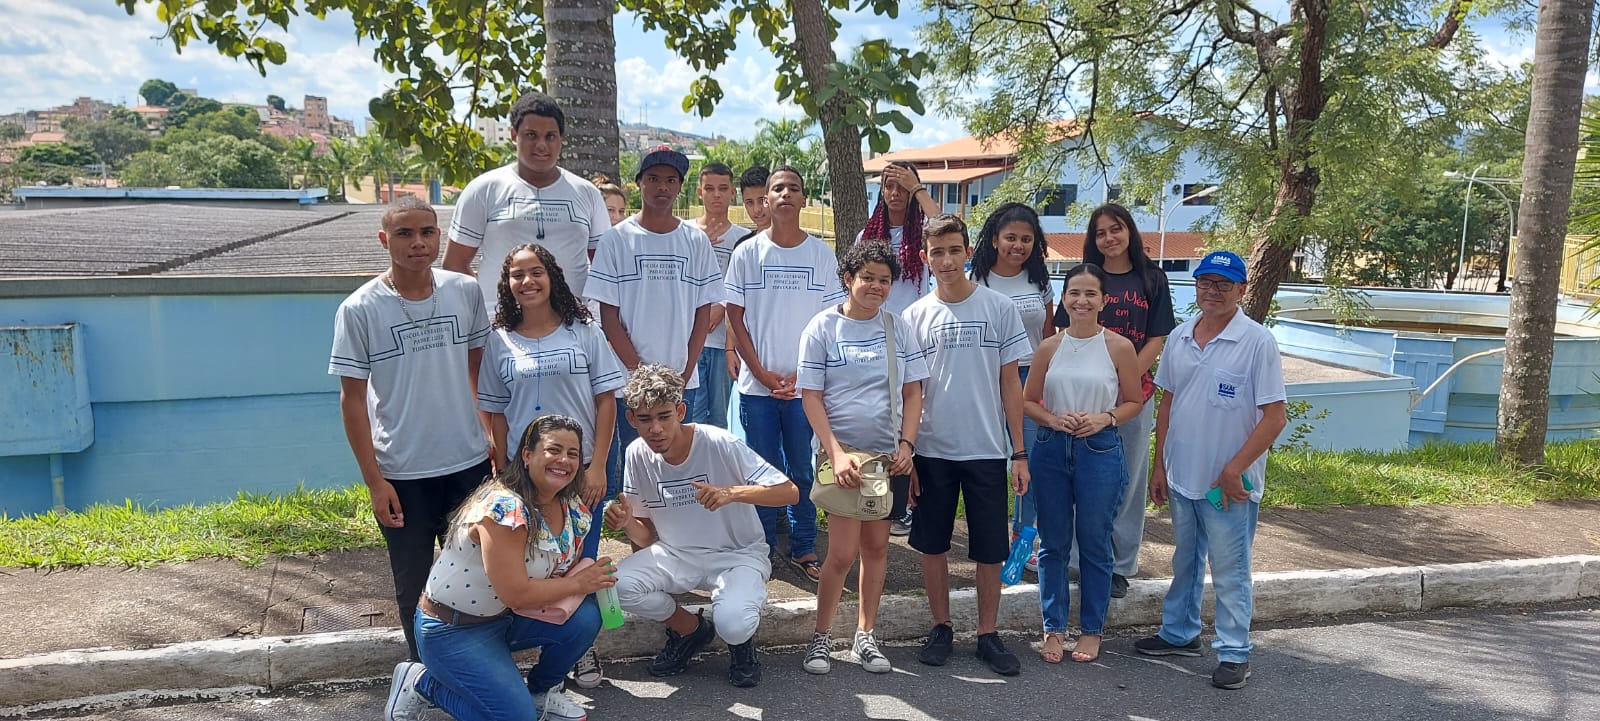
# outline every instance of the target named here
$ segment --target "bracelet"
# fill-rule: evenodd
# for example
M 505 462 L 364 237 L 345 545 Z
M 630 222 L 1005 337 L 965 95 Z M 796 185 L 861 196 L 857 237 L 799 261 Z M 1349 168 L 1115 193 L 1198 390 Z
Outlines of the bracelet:
M 1115 428 L 1118 426 L 1119 422 L 1117 418 L 1113 412 L 1108 411 L 1107 414 L 1111 418 L 1111 422 L 1110 427 Z
M 1010 456 L 1010 460 L 1014 461 L 1021 460 L 1027 460 L 1029 456 L 1027 450 L 1018 450 Z
M 926 186 L 920 184 L 917 188 L 911 191 L 911 197 L 914 198 L 918 192 L 922 192 L 927 191 Z M 930 196 L 931 198 L 931 191 Z
M 916 445 L 912 442 L 904 438 L 899 438 L 897 444 L 903 444 L 909 447 L 912 453 L 915 454 L 916 452 Z

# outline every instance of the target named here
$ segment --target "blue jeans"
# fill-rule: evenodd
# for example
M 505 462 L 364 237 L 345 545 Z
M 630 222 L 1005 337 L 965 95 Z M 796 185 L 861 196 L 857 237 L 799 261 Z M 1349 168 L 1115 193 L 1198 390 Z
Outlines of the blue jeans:
M 1080 577 L 1080 625 L 1084 634 L 1099 635 L 1103 630 L 1110 599 L 1112 568 L 1112 527 L 1127 481 L 1120 436 L 1117 430 L 1109 427 L 1083 439 L 1049 429 L 1040 429 L 1030 453 L 1031 489 L 1027 495 L 1037 495 L 1039 550 L 1039 584 L 1044 630 L 1048 632 L 1066 632 L 1071 600 L 1067 565 L 1069 547 L 1075 539 L 1081 554 Z
M 812 464 L 812 432 L 800 399 L 780 400 L 767 396 L 741 394 L 740 421 L 745 430 L 748 445 L 769 463 L 785 474 L 799 489 L 799 501 L 787 508 L 757 506 L 769 547 L 775 551 L 777 547 L 776 523 L 780 513 L 787 513 L 791 528 L 789 553 L 792 558 L 801 558 L 813 554 L 817 530 L 815 505 L 808 499 L 814 479 Z
M 607 498 L 613 498 L 622 490 L 626 448 L 639 436 L 627 417 L 628 408 L 623 398 L 617 398 L 616 424 L 611 449 L 607 463 Z M 692 409 L 698 404 L 701 389 L 684 390 L 684 404 L 689 410 L 685 420 L 693 423 Z
M 699 386 L 694 404 L 689 407 L 688 419 L 695 423 L 705 423 L 726 429 L 728 425 L 728 403 L 731 391 L 731 379 L 727 372 L 727 364 L 724 349 L 707 347 L 702 350 L 698 363 Z
M 1194 641 L 1201 632 L 1201 601 L 1208 559 L 1216 598 L 1216 639 L 1212 644 L 1221 662 L 1247 662 L 1252 649 L 1249 634 L 1253 605 L 1251 555 L 1259 508 L 1257 502 L 1230 503 L 1227 511 L 1219 511 L 1205 499 L 1189 499 L 1174 492 L 1169 494 L 1174 537 L 1173 578 L 1164 602 L 1160 635 L 1168 644 L 1181 645 Z
M 1019 533 L 1022 528 L 1035 525 L 1037 516 L 1037 501 L 1035 493 L 1031 490 L 1024 495 L 1015 497 L 1012 519 L 1012 530 L 1013 534 Z M 1025 444 L 1031 442 L 1036 436 L 1038 428 L 1034 421 L 1024 413 L 1023 418 L 1023 439 Z M 1029 375 L 1030 366 L 1019 366 L 1019 374 L 1021 383 L 1025 385 Z
M 426 669 L 416 686 L 420 694 L 459 721 L 523 721 L 538 717 L 530 692 L 544 692 L 559 685 L 577 660 L 590 648 L 601 626 L 601 617 L 594 598 L 587 598 L 564 624 L 556 625 L 511 614 L 486 623 L 467 625 L 450 624 L 418 611 L 415 618 L 419 651 Z M 525 684 L 511 653 L 537 647 L 542 649 L 539 662 L 529 671 Z

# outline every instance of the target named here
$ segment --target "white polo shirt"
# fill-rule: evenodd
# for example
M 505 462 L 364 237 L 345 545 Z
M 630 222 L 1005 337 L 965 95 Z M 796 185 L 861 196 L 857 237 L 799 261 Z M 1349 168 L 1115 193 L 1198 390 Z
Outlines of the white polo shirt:
M 1174 395 L 1163 448 L 1168 487 L 1188 499 L 1202 500 L 1228 461 L 1239 451 L 1263 416 L 1260 406 L 1286 400 L 1280 352 L 1272 333 L 1239 310 L 1222 332 L 1202 349 L 1195 343 L 1194 330 L 1199 316 L 1178 326 L 1165 346 L 1154 383 Z M 1264 493 L 1267 457 L 1264 452 L 1245 472 L 1253 487 L 1251 498 L 1259 503 Z

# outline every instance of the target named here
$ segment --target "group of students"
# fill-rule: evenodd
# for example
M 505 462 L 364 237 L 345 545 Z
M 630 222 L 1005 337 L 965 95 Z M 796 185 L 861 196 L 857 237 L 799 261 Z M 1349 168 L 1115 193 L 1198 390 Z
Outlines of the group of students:
M 1245 265 L 1229 252 L 1210 255 L 1196 272 L 1200 316 L 1177 327 L 1164 274 L 1147 258 L 1130 212 L 1110 203 L 1091 214 L 1084 263 L 1068 272 L 1059 305 L 1044 265 L 1045 237 L 1034 209 L 1020 203 L 997 207 L 974 240 L 960 217 L 942 214 L 910 165 L 889 165 L 874 216 L 843 258 L 799 226 L 806 181 L 794 168 L 749 169 L 736 181 L 754 230 L 728 222 L 736 178 L 726 166 L 707 164 L 696 190 L 707 211 L 694 222 L 674 216 L 689 159 L 664 146 L 645 155 L 636 177 L 643 209 L 626 218 L 621 189 L 602 179 L 594 184 L 558 167 L 566 119 L 553 100 L 532 92 L 512 107 L 517 160 L 469 183 L 455 208 L 442 270 L 434 269 L 442 234 L 432 207 L 408 197 L 387 208 L 379 237 L 392 265 L 339 306 L 329 372 L 340 377 L 344 426 L 387 543 L 409 656 L 394 671 L 385 717 L 414 719 L 429 701 L 459 719 L 586 719 L 586 711 L 561 691 L 569 670 L 579 687 L 595 687 L 603 676 L 592 646 L 602 624 L 594 593 L 610 590 L 627 613 L 664 624 L 668 642 L 647 668 L 655 676 L 676 675 L 716 636 L 730 646 L 729 682 L 749 688 L 762 677 L 755 642 L 773 563 L 782 560 L 819 585 L 816 627 L 803 669 L 827 674 L 833 660 L 831 630 L 848 571 L 859 563 L 859 605 L 849 653 L 869 673 L 893 669 L 874 636 L 891 534 L 906 533 L 921 562 L 933 624 L 917 659 L 942 666 L 953 651 L 947 556 L 961 506 L 978 583 L 977 657 L 998 674 L 1015 675 L 1022 665 L 997 634 L 1001 568 L 1022 525 L 1037 524 L 1043 660 L 1057 664 L 1067 655 L 1068 565 L 1079 570 L 1081 633 L 1070 659 L 1095 661 L 1110 597 L 1125 594 L 1142 535 L 1153 388 L 1163 388 L 1149 497 L 1172 502 L 1178 545 L 1161 633 L 1134 645 L 1141 653 L 1199 655 L 1200 594 L 1208 553 L 1219 597 L 1216 686 L 1239 688 L 1248 674 L 1249 552 L 1267 447 L 1282 425 L 1282 378 L 1272 337 L 1238 311 Z M 862 483 L 856 450 L 888 456 L 894 508 L 882 521 L 829 516 L 826 560 L 815 552 L 814 470 L 825 463 L 842 489 Z M 601 519 L 635 549 L 619 562 L 598 555 Z M 699 589 L 711 592 L 711 616 L 690 614 L 672 595 Z M 729 397 L 736 389 L 745 441 L 725 430 Z M 524 681 L 511 653 L 536 646 L 543 651 Z M 1169 335 L 1175 339 L 1153 380 L 1150 372 Z M 1213 510 L 1205 496 L 1216 485 L 1225 499 Z M 785 520 L 789 546 L 777 551 Z

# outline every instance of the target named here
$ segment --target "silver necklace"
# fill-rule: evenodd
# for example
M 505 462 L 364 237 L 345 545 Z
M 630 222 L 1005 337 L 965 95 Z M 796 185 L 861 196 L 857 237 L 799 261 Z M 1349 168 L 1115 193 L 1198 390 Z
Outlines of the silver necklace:
M 1086 347 L 1099 336 L 1102 331 L 1097 332 L 1087 338 L 1079 339 L 1070 335 L 1070 333 L 1063 331 L 1068 341 L 1070 349 L 1076 354 L 1082 349 Z
M 392 271 L 383 276 L 387 285 L 396 295 L 399 300 L 402 312 L 413 328 L 419 330 L 423 328 L 423 324 L 411 316 L 406 304 L 406 299 L 400 294 L 393 280 Z M 437 288 L 433 287 L 433 276 L 430 268 L 429 273 L 429 283 L 432 290 L 430 294 L 431 301 L 429 313 L 426 319 L 431 319 L 436 316 L 438 300 L 438 293 Z

